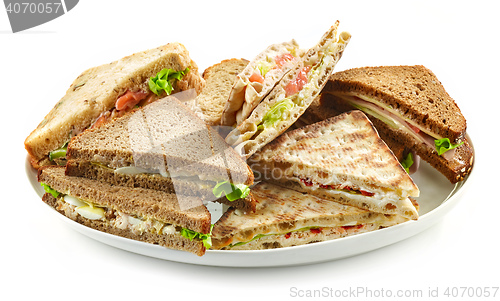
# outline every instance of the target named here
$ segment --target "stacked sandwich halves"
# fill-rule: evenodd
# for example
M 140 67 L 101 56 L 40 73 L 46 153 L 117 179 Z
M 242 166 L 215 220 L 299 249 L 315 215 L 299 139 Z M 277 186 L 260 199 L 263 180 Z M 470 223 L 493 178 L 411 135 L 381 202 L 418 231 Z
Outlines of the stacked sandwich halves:
M 414 170 L 419 156 L 430 162 L 453 182 L 462 180 L 470 171 L 473 159 L 471 149 L 465 136 L 465 121 L 458 108 L 431 72 L 422 67 L 363 68 L 359 71 L 332 72 L 350 39 L 350 33 L 338 32 L 338 20 L 312 48 L 303 51 L 295 40 L 269 46 L 253 60 L 229 59 L 207 68 L 201 77 L 187 52 L 179 54 L 173 65 L 149 62 L 161 70 L 145 72 L 142 67 L 123 78 L 116 79 L 105 93 L 92 92 L 100 79 L 109 80 L 106 66 L 91 69 L 92 76 L 81 75 L 63 99 L 61 107 L 57 105 L 26 141 L 26 147 L 36 165 L 60 163 L 39 169 L 38 177 L 47 192 L 42 199 L 63 214 L 87 226 L 121 236 L 203 255 L 208 248 L 226 250 L 279 248 L 324 241 L 375 230 L 418 219 L 418 188 L 408 174 Z M 227 205 L 227 211 L 213 225 L 206 204 L 215 201 Z M 128 70 L 129 63 L 135 61 L 134 55 L 109 65 Z M 67 101 L 74 107 L 91 107 L 93 114 L 61 108 Z M 36 141 L 54 141 L 50 147 L 40 147 Z M 54 131 L 70 121 L 70 131 Z M 106 95 L 108 106 L 99 103 L 100 95 Z M 141 89 L 118 85 L 133 82 Z M 79 88 L 85 88 L 87 92 L 74 96 Z M 398 80 L 405 74 L 414 80 Z M 433 113 L 433 104 L 440 112 Z M 64 115 L 64 121 L 54 121 Z

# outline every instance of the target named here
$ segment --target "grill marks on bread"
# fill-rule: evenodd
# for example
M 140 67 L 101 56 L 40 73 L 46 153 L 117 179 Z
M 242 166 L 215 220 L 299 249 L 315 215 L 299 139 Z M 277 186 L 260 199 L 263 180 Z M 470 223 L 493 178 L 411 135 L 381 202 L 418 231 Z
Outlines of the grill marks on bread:
M 308 126 L 285 133 L 267 145 L 249 161 L 265 161 L 273 164 L 286 162 L 294 166 L 289 170 L 297 170 L 300 175 L 310 174 L 311 179 L 321 177 L 315 182 L 324 183 L 332 177 L 337 177 L 352 181 L 361 182 L 366 186 L 376 186 L 389 188 L 398 187 L 416 194 L 418 190 L 392 153 L 378 135 L 372 124 L 361 111 L 353 111 Z M 322 173 L 317 172 L 317 166 L 322 166 Z
M 230 174 L 233 182 L 249 184 L 253 183 L 253 175 L 247 165 L 236 152 L 225 143 L 215 130 L 208 126 L 190 110 L 173 97 L 161 99 L 145 107 L 123 117 L 117 119 L 97 128 L 88 130 L 72 139 L 68 147 L 67 160 L 90 161 L 96 161 L 114 167 L 132 166 L 137 165 L 133 156 L 139 151 L 133 149 L 130 133 L 138 133 L 138 137 L 144 140 L 146 144 L 135 143 L 141 150 L 140 154 L 144 156 L 142 160 L 154 162 L 165 157 L 169 167 L 191 172 L 194 175 L 205 175 L 212 177 L 214 181 L 223 180 Z M 138 127 L 131 130 L 129 126 L 132 118 L 140 118 L 145 115 L 148 120 L 155 121 L 147 123 L 150 130 Z M 151 143 L 148 139 L 148 134 L 153 141 L 166 142 L 162 153 L 150 153 Z
M 231 243 L 250 240 L 259 234 L 269 235 L 242 246 L 235 247 L 235 249 L 265 249 L 304 244 L 332 239 L 348 235 L 344 229 L 342 236 L 334 228 L 351 225 L 367 224 L 365 231 L 375 230 L 381 227 L 393 225 L 407 220 L 398 216 L 385 215 L 319 198 L 309 194 L 305 194 L 265 182 L 260 182 L 252 190 L 257 202 L 257 207 L 255 213 L 240 214 L 234 209 L 227 210 L 215 225 L 212 231 L 213 248 L 217 249 L 224 248 Z M 312 236 L 310 231 L 302 232 L 296 235 L 290 232 L 308 227 L 322 227 L 326 228 Z

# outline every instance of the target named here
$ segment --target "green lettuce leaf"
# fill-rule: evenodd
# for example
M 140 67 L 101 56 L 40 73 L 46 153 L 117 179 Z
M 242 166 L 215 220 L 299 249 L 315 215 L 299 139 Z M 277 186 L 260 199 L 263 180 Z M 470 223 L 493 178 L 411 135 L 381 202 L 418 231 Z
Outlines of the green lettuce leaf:
M 414 161 L 413 160 L 413 156 L 411 152 L 402 160 L 401 164 L 408 174 L 409 172 L 409 168 L 413 165 Z
M 435 140 L 435 146 L 439 156 L 440 155 L 441 155 L 447 151 L 455 148 L 463 144 L 464 142 L 462 141 L 461 143 L 457 144 L 456 145 L 450 142 L 449 138 L 445 138 L 441 139 Z
M 182 228 L 181 232 L 181 236 L 182 236 L 189 239 L 189 240 L 198 239 L 202 240 L 203 244 L 204 244 L 205 248 L 209 249 L 212 245 L 211 236 L 212 230 L 214 225 L 212 223 L 209 234 L 203 234 L 186 228 Z
M 228 181 L 218 182 L 217 184 L 213 189 L 213 193 L 215 197 L 220 197 L 224 194 L 229 201 L 233 201 L 239 199 L 247 197 L 250 191 L 250 189 L 247 185 L 243 184 L 234 184 L 228 182 Z
M 165 91 L 167 95 L 170 95 L 173 90 L 173 85 L 176 80 L 181 80 L 183 76 L 189 72 L 189 67 L 182 71 L 176 71 L 172 69 L 166 68 L 158 72 L 156 76 L 150 78 L 149 83 L 149 87 L 152 92 L 159 96 L 162 91 Z
M 49 152 L 49 158 L 52 162 L 54 159 L 61 158 L 62 158 L 66 156 L 67 149 L 68 143 L 67 141 L 65 144 L 58 149 L 57 149 L 53 151 Z
M 44 183 L 40 183 L 46 193 L 50 193 L 54 198 L 57 198 L 60 194 L 59 192 L 53 189 L 48 185 Z

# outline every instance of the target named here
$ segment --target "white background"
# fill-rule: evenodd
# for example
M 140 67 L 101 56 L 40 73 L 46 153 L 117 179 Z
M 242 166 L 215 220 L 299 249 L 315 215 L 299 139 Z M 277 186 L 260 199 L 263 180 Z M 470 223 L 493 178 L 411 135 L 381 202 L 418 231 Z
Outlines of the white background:
M 25 300 L 48 297 L 52 300 L 95 298 L 102 300 L 139 299 L 174 300 L 174 297 L 188 298 L 248 300 L 291 299 L 292 287 L 302 290 L 365 288 L 373 290 L 422 290 L 425 297 L 429 289 L 438 288 L 441 295 L 447 287 L 474 286 L 500 286 L 500 254 L 498 226 L 499 213 L 498 148 L 499 75 L 498 40 L 500 26 L 497 7 L 493 1 L 449 1 L 302 1 L 298 2 L 250 1 L 88 1 L 81 2 L 63 17 L 14 35 L 11 31 L 5 10 L 0 7 L 0 82 L 2 90 L 2 184 L 0 269 L 3 279 L 0 283 L 1 294 Z M 140 256 L 99 243 L 70 229 L 46 209 L 30 185 L 25 172 L 26 153 L 23 146 L 24 140 L 61 97 L 74 79 L 85 69 L 115 60 L 132 53 L 176 41 L 183 43 L 202 70 L 222 60 L 235 57 L 250 59 L 270 44 L 295 38 L 304 49 L 313 45 L 336 19 L 341 20 L 341 29 L 351 31 L 352 39 L 335 70 L 372 65 L 422 64 L 434 71 L 461 109 L 468 122 L 468 132 L 476 146 L 476 162 L 471 184 L 458 205 L 437 225 L 405 241 L 365 254 L 341 260 L 298 267 L 248 269 L 195 266 Z

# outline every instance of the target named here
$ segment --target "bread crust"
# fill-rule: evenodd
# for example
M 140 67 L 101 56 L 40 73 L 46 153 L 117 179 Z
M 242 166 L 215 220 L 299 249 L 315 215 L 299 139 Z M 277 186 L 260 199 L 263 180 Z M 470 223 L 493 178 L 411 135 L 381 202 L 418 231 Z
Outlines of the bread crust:
M 294 190 L 288 189 L 263 181 L 256 185 L 253 190 L 254 196 L 257 201 L 257 207 L 255 213 L 242 214 L 233 209 L 227 210 L 216 223 L 212 231 L 213 249 L 226 249 L 229 244 L 241 241 L 248 241 L 260 234 L 270 235 L 253 241 L 242 246 L 233 247 L 228 249 L 263 249 L 305 244 L 318 241 L 328 240 L 345 236 L 340 234 L 354 234 L 341 229 L 343 226 L 363 224 L 378 223 L 378 226 L 365 228 L 366 231 L 374 230 L 384 226 L 389 226 L 409 220 L 395 215 L 385 215 L 323 199 L 309 194 L 303 194 Z M 324 231 L 300 231 L 308 227 L 326 227 Z M 326 228 L 338 228 L 337 231 L 326 230 Z
M 89 129 L 70 140 L 66 156 L 68 160 L 98 162 L 112 167 L 139 166 L 136 155 L 141 155 L 144 162 L 148 161 L 155 162 L 161 160 L 158 164 L 163 164 L 167 160 L 169 172 L 176 168 L 194 175 L 206 175 L 213 181 L 226 180 L 229 173 L 233 183 L 253 184 L 253 173 L 241 157 L 230 147 L 223 140 L 214 129 L 208 126 L 190 110 L 174 97 L 170 99 L 161 99 L 132 113 L 116 119 L 97 128 Z M 153 153 L 151 140 L 169 146 L 161 149 L 161 153 Z M 129 133 L 133 133 L 139 142 L 135 143 Z M 146 124 L 149 119 L 154 120 L 154 124 Z M 134 147 L 144 149 L 140 152 L 136 151 Z M 157 135 L 151 139 L 148 135 Z M 131 146 L 134 142 L 137 146 Z

